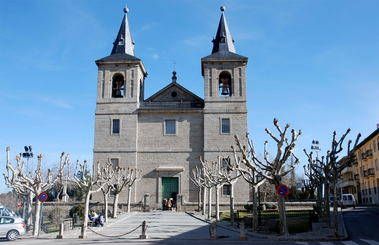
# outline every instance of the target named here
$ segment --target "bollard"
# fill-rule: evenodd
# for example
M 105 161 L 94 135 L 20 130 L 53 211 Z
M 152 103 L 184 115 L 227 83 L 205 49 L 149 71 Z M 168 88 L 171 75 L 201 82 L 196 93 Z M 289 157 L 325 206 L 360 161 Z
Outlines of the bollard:
M 240 238 L 238 239 L 243 240 L 247 240 L 245 228 L 245 224 L 246 223 L 242 222 L 240 224 Z
M 60 225 L 60 228 L 59 233 L 56 238 L 57 239 L 63 239 L 64 225 L 63 221 Z
M 147 227 L 146 225 L 146 221 L 143 221 L 142 224 L 142 233 L 139 238 L 142 239 L 147 239 L 146 231 Z
M 86 235 L 85 237 L 85 233 L 84 230 L 85 232 L 84 227 L 84 223 L 81 228 L 81 233 L 78 238 L 81 239 L 85 239 Z
M 217 238 L 217 222 L 215 221 L 211 223 L 210 228 L 210 240 L 216 240 Z

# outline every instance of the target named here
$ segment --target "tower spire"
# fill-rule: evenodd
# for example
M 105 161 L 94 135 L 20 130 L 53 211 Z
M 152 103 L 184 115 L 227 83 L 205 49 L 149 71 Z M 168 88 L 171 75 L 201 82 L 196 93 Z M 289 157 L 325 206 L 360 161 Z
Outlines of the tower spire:
M 221 7 L 220 8 L 221 12 L 221 16 L 216 35 L 212 42 L 213 42 L 213 46 L 212 53 L 223 52 L 229 52 L 236 53 L 236 51 L 234 45 L 234 40 L 233 40 L 230 32 L 228 27 L 224 12 L 227 9 L 223 6 Z
M 111 52 L 111 55 L 116 54 L 128 54 L 134 56 L 134 42 L 132 38 L 128 21 L 128 19 L 127 15 L 129 11 L 129 10 L 126 5 L 123 11 L 124 11 L 124 15 L 118 34 L 114 43 L 113 44 L 113 48 Z

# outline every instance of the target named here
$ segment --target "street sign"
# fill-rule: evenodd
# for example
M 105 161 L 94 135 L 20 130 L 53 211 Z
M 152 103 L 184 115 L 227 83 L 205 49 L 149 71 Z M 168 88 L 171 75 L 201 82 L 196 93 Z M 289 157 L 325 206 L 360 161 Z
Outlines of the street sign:
M 283 184 L 279 186 L 276 189 L 276 194 L 282 197 L 286 197 L 289 193 L 289 190 L 287 186 Z
M 43 192 L 39 194 L 38 197 L 38 198 L 40 202 L 44 202 L 47 201 L 48 198 L 48 194 L 45 192 Z

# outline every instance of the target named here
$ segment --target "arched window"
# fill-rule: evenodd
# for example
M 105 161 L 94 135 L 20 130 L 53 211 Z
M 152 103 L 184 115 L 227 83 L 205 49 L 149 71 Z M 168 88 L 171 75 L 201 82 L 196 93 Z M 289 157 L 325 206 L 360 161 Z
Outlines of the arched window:
M 125 83 L 124 76 L 121 74 L 118 73 L 114 75 L 112 79 L 112 97 L 117 98 L 123 98 L 125 95 Z
M 219 96 L 231 96 L 232 94 L 232 89 L 231 76 L 229 72 L 225 71 L 224 71 L 220 73 L 219 78 Z

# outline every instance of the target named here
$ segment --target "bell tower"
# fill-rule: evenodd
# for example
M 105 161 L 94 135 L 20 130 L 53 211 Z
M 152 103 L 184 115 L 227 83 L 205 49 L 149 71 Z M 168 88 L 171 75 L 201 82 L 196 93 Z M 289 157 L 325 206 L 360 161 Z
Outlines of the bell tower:
M 134 42 L 129 28 L 128 15 L 129 9 L 125 7 L 123 19 L 112 49 L 110 55 L 96 61 L 98 69 L 97 94 L 95 120 L 94 161 L 95 165 L 98 162 L 104 163 L 110 161 L 115 165 L 124 166 L 135 166 L 136 162 L 138 118 L 136 111 L 143 100 L 144 88 L 144 80 L 147 75 L 145 68 L 141 60 L 134 55 Z
M 235 49 L 234 42 L 227 23 L 225 15 L 225 7 L 221 7 L 221 16 L 215 37 L 213 40 L 212 54 L 201 59 L 202 75 L 204 79 L 204 158 L 208 160 L 214 160 L 220 151 L 227 152 L 231 151 L 231 145 L 234 141 L 234 135 L 238 135 L 242 139 L 247 131 L 247 117 L 246 94 L 246 69 L 248 58 L 237 54 Z

